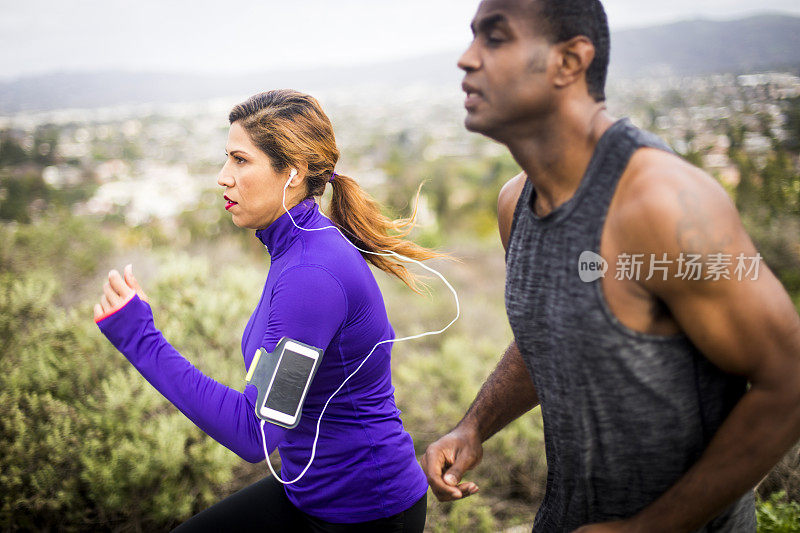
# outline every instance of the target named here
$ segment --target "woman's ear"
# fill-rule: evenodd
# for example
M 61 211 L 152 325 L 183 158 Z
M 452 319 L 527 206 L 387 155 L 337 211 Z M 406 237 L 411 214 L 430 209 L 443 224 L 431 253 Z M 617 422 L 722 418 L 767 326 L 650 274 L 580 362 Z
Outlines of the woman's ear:
M 294 166 L 289 168 L 287 179 L 290 187 L 296 187 L 301 185 L 305 179 L 308 171 L 308 166 L 306 162 L 301 162 Z

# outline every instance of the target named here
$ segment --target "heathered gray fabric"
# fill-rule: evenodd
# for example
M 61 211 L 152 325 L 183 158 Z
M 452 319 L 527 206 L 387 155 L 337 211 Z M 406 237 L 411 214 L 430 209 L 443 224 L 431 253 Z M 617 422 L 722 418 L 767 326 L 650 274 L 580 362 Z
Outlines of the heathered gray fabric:
M 628 517 L 642 509 L 671 487 L 697 459 L 747 386 L 745 380 L 723 373 L 703 356 L 685 335 L 659 336 L 632 331 L 617 320 L 608 307 L 601 290 L 601 280 L 585 283 L 579 278 L 578 259 L 583 250 L 599 253 L 600 236 L 607 211 L 618 181 L 636 148 L 648 146 L 670 151 L 660 139 L 633 126 L 626 118 L 615 123 L 600 139 L 587 170 L 574 196 L 545 217 L 537 217 L 532 210 L 535 192 L 529 180 L 525 185 L 515 211 L 507 257 L 506 308 L 515 339 L 532 375 L 542 406 L 548 474 L 546 494 L 533 525 L 534 532 L 571 531 L 582 524 Z M 750 532 L 756 530 L 753 491 L 749 492 L 701 531 Z M 607 258 L 610 277 L 616 274 L 616 258 Z

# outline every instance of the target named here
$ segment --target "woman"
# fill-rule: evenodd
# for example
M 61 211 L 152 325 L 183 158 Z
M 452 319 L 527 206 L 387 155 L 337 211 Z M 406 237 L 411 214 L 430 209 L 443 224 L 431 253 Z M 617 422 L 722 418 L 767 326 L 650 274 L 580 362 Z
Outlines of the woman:
M 393 221 L 381 215 L 378 205 L 363 192 L 354 180 L 333 172 L 339 156 L 330 121 L 314 98 L 294 91 L 282 90 L 258 94 L 232 109 L 226 153 L 228 158 L 218 177 L 233 223 L 254 230 L 272 258 L 261 299 L 243 332 L 242 351 L 247 370 L 258 347 L 271 352 L 283 336 L 324 349 L 322 361 L 305 400 L 299 426 L 289 430 L 267 423 L 264 428 L 267 451 L 280 450 L 282 479 L 293 480 L 309 461 L 318 418 L 326 402 L 379 341 L 395 338 L 380 292 L 366 261 L 414 286 L 414 278 L 400 262 L 385 255 L 362 255 L 343 235 L 362 250 L 380 252 L 388 249 L 418 261 L 439 255 L 388 232 L 409 225 L 410 221 Z M 245 488 L 187 521 L 177 530 L 364 531 L 422 531 L 425 523 L 427 481 L 415 458 L 412 440 L 402 425 L 394 400 L 390 372 L 390 343 L 383 343 L 330 401 L 321 423 L 315 461 L 298 482 L 284 486 L 271 476 Z M 249 462 L 264 460 L 260 420 L 255 416 L 256 387 L 248 384 L 242 394 L 205 376 L 172 348 L 154 326 L 151 310 L 129 268 L 123 277 L 112 270 L 100 303 L 94 307 L 95 319 L 103 333 L 136 367 L 146 379 L 205 432 Z M 332 188 L 330 219 L 321 214 L 313 198 L 323 194 L 328 183 Z M 342 230 L 303 231 L 333 224 Z

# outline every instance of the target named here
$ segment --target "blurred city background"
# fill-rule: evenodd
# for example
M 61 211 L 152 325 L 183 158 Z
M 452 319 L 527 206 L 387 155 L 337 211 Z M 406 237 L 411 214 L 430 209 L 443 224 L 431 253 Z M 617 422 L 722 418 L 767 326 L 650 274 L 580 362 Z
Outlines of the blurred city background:
M 0 70 L 0 440 L 0 530 L 163 531 L 267 474 L 265 464 L 250 465 L 205 435 L 161 397 L 101 335 L 90 317 L 108 270 L 130 263 L 153 304 L 156 325 L 182 354 L 212 378 L 242 391 L 244 371 L 239 339 L 265 279 L 270 260 L 253 234 L 232 225 L 215 178 L 223 163 L 230 107 L 259 91 L 289 86 L 317 96 L 332 121 L 342 156 L 336 171 L 354 177 L 396 217 L 409 215 L 417 187 L 423 182 L 416 240 L 452 254 L 458 262 L 436 262 L 461 294 L 463 315 L 446 334 L 394 346 L 393 377 L 402 417 L 420 452 L 456 424 L 511 338 L 503 303 L 504 263 L 496 227 L 496 199 L 501 185 L 520 171 L 504 147 L 466 131 L 457 59 L 470 39 L 468 26 L 478 2 L 458 0 L 400 3 L 306 0 L 285 4 L 144 3 L 86 2 L 74 7 L 37 0 L 19 5 L 0 0 Z M 756 9 L 742 1 L 680 2 L 645 8 L 640 1 L 607 1 L 612 33 L 612 61 L 608 91 L 610 111 L 662 136 L 677 152 L 715 177 L 728 190 L 761 254 L 800 308 L 800 7 L 794 2 L 764 1 Z M 442 504 L 429 495 L 428 531 L 528 531 L 543 493 L 546 474 L 540 412 L 536 408 L 487 442 L 482 465 L 470 475 L 482 492 L 462 502 Z M 420 296 L 377 271 L 394 328 L 400 336 L 441 328 L 455 313 L 450 293 L 430 278 L 430 295 Z M 800 457 L 795 449 L 759 484 L 759 531 L 800 531 Z

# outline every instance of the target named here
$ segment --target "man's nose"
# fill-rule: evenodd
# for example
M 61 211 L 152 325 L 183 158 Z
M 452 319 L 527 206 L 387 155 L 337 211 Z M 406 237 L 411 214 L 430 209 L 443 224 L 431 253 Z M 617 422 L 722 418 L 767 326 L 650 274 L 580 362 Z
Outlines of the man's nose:
M 475 41 L 474 39 L 458 60 L 457 66 L 464 71 L 469 72 L 478 69 L 480 65 L 480 60 L 475 49 Z

